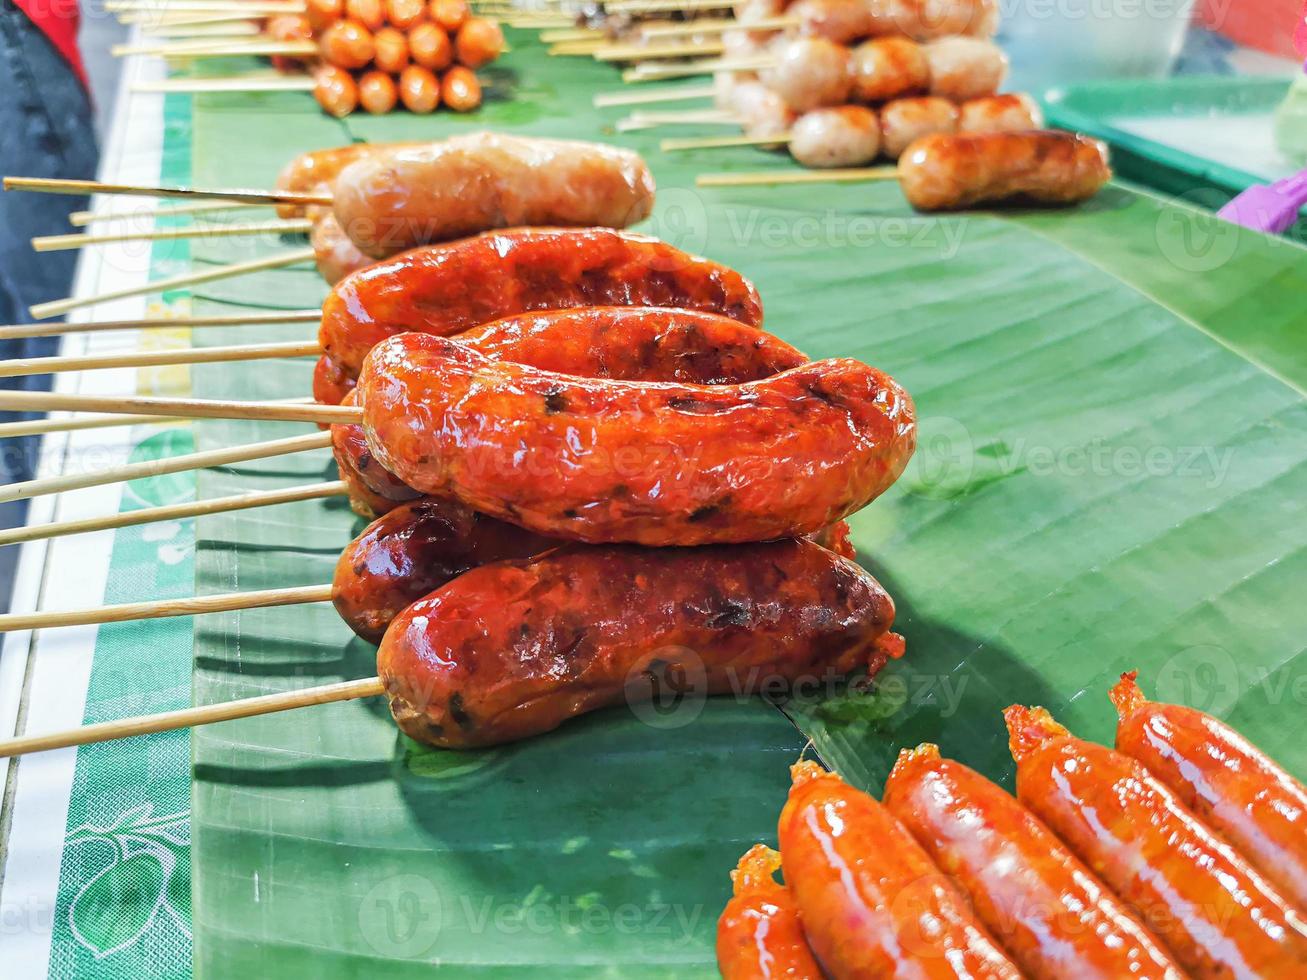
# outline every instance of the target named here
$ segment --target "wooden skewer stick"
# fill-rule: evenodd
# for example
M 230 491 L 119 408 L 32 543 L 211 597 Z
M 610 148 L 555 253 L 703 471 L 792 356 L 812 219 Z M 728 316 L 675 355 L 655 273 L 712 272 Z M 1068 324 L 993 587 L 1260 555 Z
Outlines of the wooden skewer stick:
M 547 55 L 551 57 L 566 56 L 591 56 L 611 43 L 605 39 L 590 39 L 585 40 L 552 44 L 547 50 Z
M 131 241 L 161 241 L 186 239 L 265 235 L 304 234 L 312 230 L 313 222 L 307 219 L 239 224 L 220 224 L 193 225 L 177 228 L 157 228 L 147 231 L 93 234 L 72 234 L 36 237 L 31 240 L 32 248 L 38 252 L 74 249 L 101 244 Z
M 234 93 L 251 92 L 313 92 L 316 86 L 314 79 L 308 75 L 298 76 L 274 76 L 263 74 L 258 75 L 218 78 L 172 79 L 134 83 L 130 90 L 135 93 L 164 94 Z
M 88 725 L 61 732 L 0 740 L 0 758 L 166 731 L 284 711 L 308 706 L 369 697 L 386 693 L 381 678 L 372 677 L 317 686 L 294 691 Z
M 176 600 L 156 600 L 75 610 L 0 615 L 0 633 L 23 630 L 122 622 L 287 605 L 330 601 L 331 585 L 319 585 L 258 591 L 219 594 Z
M 182 422 L 186 419 L 139 415 L 105 415 L 44 418 L 28 421 L 0 423 L 0 439 L 58 432 L 64 432 L 145 424 L 160 424 Z
M 91 473 L 39 478 L 0 487 L 0 503 L 132 480 L 261 459 L 330 447 L 331 432 L 322 432 L 217 450 L 209 450 L 156 460 L 149 460 Z
M 277 402 L 264 402 L 174 398 L 146 396 L 100 396 L 44 392 L 0 390 L 0 410 L 45 412 L 52 411 L 67 411 L 95 413 L 128 413 L 194 418 L 244 419 L 268 421 L 294 421 L 327 424 L 354 424 L 362 421 L 362 410 L 354 406 Z M 0 496 L 7 489 L 0 486 Z
M 266 43 L 270 40 L 266 35 L 256 34 L 252 35 L 241 35 L 193 38 L 164 43 L 138 44 L 122 44 L 111 47 L 110 52 L 113 57 L 136 56 L 168 56 L 212 49 L 216 47 L 233 47 L 241 45 Z
M 236 188 L 201 188 L 177 186 L 157 186 L 109 183 L 91 180 L 21 177 L 7 176 L 3 178 L 3 189 L 81 196 L 92 194 L 105 194 L 173 198 L 203 198 L 222 203 L 329 205 L 333 202 L 330 194 Z
M 891 166 L 880 167 L 819 170 L 766 172 L 746 174 L 724 173 L 699 175 L 696 179 L 696 186 L 755 186 L 779 184 L 794 184 L 832 182 L 862 182 L 898 179 L 898 169 Z
M 643 38 L 659 38 L 689 36 L 714 33 L 722 33 L 738 30 L 754 32 L 782 30 L 801 26 L 802 20 L 792 16 L 777 16 L 762 18 L 748 22 L 742 22 L 733 18 L 691 20 L 683 23 L 653 24 L 637 28 Z
M 305 59 L 317 57 L 319 53 L 318 45 L 312 41 L 265 41 L 246 43 L 228 43 L 181 51 L 148 52 L 150 54 L 167 58 L 193 60 L 222 57 L 249 56 L 265 57 L 280 56 Z
M 304 13 L 305 5 L 301 0 L 171 0 L 166 5 L 166 12 L 221 13 L 243 13 L 249 16 Z M 104 11 L 114 13 L 140 13 L 161 12 L 161 4 L 156 0 L 105 0 Z
M 641 62 L 661 58 L 671 58 L 701 56 L 714 56 L 723 54 L 725 50 L 724 44 L 717 42 L 706 42 L 702 43 L 642 44 L 636 43 L 607 45 L 593 52 L 596 60 L 608 62 L 618 61 L 625 62 Z
M 101 369 L 172 366 L 281 358 L 316 356 L 323 352 L 318 341 L 297 342 L 201 347 L 172 350 L 138 351 L 88 356 L 54 356 L 20 359 L 0 360 L 0 378 L 28 376 Z
M 160 218 L 268 207 L 273 205 L 220 201 L 212 202 L 202 201 L 195 203 L 142 208 L 134 210 L 75 211 L 68 216 L 70 224 L 76 227 L 83 227 L 94 222 L 104 221 L 145 220 L 156 220 Z
M 666 152 L 673 152 L 699 149 L 781 145 L 789 143 L 792 137 L 788 131 L 769 136 L 751 136 L 747 135 L 712 137 L 670 138 L 660 141 L 660 149 Z
M 312 484 L 280 490 L 247 493 L 184 503 L 152 507 L 96 518 L 51 523 L 0 530 L 0 546 L 163 521 L 177 520 L 266 506 L 346 495 L 348 491 L 346 484 L 339 480 Z
M 255 29 L 250 33 L 261 33 L 254 15 L 240 12 L 198 13 L 183 11 L 174 13 L 156 10 L 149 12 L 125 12 L 116 14 L 118 21 L 124 25 L 133 24 L 140 24 L 144 33 L 157 33 L 161 28 L 178 27 L 185 29 L 219 26 L 228 27 L 240 24 L 253 25 Z
M 606 4 L 605 10 L 615 13 L 698 12 L 708 10 L 731 9 L 732 3 L 728 0 L 615 0 Z
M 125 329 L 147 329 L 314 323 L 321 320 L 321 311 L 316 309 L 268 313 L 182 317 L 161 317 L 137 320 L 122 320 L 76 323 L 53 323 L 0 326 L 0 341 L 35 337 L 58 336 L 70 333 L 98 332 Z
M 35 305 L 29 308 L 29 314 L 35 319 L 43 319 L 61 314 L 74 309 L 123 298 L 177 289 L 313 260 L 315 251 L 311 248 L 304 248 L 242 263 L 223 265 L 207 271 L 195 272 L 86 297 L 74 297 Z
M 768 68 L 775 64 L 775 58 L 770 53 L 750 56 L 714 58 L 695 61 L 641 64 L 623 71 L 622 80 L 629 83 L 662 80 L 711 74 L 726 71 L 750 71 Z
M 542 31 L 539 36 L 539 40 L 543 43 L 548 44 L 583 41 L 598 38 L 602 39 L 605 33 L 595 28 L 574 28 L 555 29 Z
M 692 86 L 679 86 L 665 90 L 647 91 L 628 91 L 601 93 L 593 97 L 593 106 L 599 108 L 633 106 L 692 100 L 703 98 L 712 98 L 715 93 L 712 84 Z
M 741 122 L 740 118 L 727 110 L 705 109 L 696 111 L 634 112 L 617 122 L 614 126 L 618 132 L 631 132 L 666 126 L 691 125 L 726 125 L 739 126 Z
M 168 18 L 156 21 L 141 20 L 142 33 L 159 38 L 203 38 L 259 36 L 263 31 L 257 23 L 231 15 L 200 15 L 193 17 L 172 19 Z

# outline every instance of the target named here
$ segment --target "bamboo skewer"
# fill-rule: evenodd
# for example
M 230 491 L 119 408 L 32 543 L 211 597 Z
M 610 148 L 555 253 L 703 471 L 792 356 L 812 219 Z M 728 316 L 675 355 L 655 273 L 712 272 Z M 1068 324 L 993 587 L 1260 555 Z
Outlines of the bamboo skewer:
M 280 490 L 255 492 L 170 505 L 152 507 L 95 518 L 58 522 L 0 530 L 0 546 L 171 520 L 177 520 L 266 506 L 346 495 L 348 486 L 342 481 L 329 481 Z
M 209 450 L 156 460 L 149 460 L 108 469 L 97 473 L 66 475 L 33 479 L 0 487 L 0 503 L 137 479 L 256 460 L 330 447 L 331 433 L 321 432 L 218 450 Z
M 270 607 L 331 601 L 331 585 L 319 585 L 246 592 L 228 593 L 173 600 L 158 600 L 65 611 L 42 611 L 33 613 L 0 615 L 0 633 L 23 630 L 113 623 Z
M 264 359 L 316 356 L 322 353 L 321 345 L 316 341 L 293 342 L 186 348 L 175 350 L 138 351 L 84 356 L 53 356 L 19 359 L 0 360 L 0 378 L 28 376 L 101 369 L 153 367 L 215 363 Z
M 539 39 L 542 43 L 551 44 L 581 41 L 605 37 L 603 31 L 593 28 L 574 28 L 568 28 L 545 30 L 540 33 Z
M 800 19 L 792 16 L 763 17 L 751 22 L 742 22 L 733 18 L 691 20 L 682 23 L 660 24 L 644 26 L 638 29 L 643 38 L 658 38 L 692 36 L 700 34 L 723 33 L 738 30 L 753 32 L 780 30 L 799 27 L 802 23 Z
M 699 43 L 647 44 L 634 43 L 611 44 L 601 47 L 593 52 L 595 59 L 601 61 L 643 62 L 651 59 L 722 55 L 725 51 L 724 44 L 717 42 Z
M 547 50 L 547 54 L 552 57 L 563 56 L 591 56 L 612 43 L 606 39 L 602 38 L 552 44 Z
M 637 111 L 618 121 L 615 125 L 617 132 L 630 132 L 666 126 L 685 125 L 727 125 L 740 126 L 741 119 L 730 111 L 715 109 L 689 111 L 643 112 Z
M 44 392 L 0 390 L 0 410 L 45 412 L 52 411 L 78 411 L 92 413 L 130 413 L 187 418 L 243 419 L 269 421 L 294 421 L 324 424 L 355 424 L 362 421 L 362 410 L 353 406 L 276 402 L 259 402 L 136 396 L 121 396 L 115 397 Z M 0 497 L 8 488 L 0 487 Z
M 271 207 L 271 204 L 257 204 L 238 202 L 218 201 L 212 202 L 203 201 L 194 203 L 153 207 L 134 210 L 80 211 L 72 212 L 68 217 L 69 223 L 76 227 L 83 227 L 94 222 L 107 221 L 142 220 L 154 220 L 179 216 Z
M 35 319 L 42 319 L 61 314 L 70 310 L 118 299 L 158 292 L 163 292 L 313 260 L 315 256 L 313 248 L 304 248 L 242 263 L 229 264 L 206 271 L 189 273 L 87 297 L 73 297 L 35 305 L 29 308 L 29 314 Z
M 157 21 L 139 20 L 143 33 L 155 38 L 200 38 L 257 36 L 262 33 L 262 28 L 256 23 L 235 15 L 212 15 L 178 19 L 167 18 Z
M 281 324 L 315 323 L 321 321 L 321 311 L 315 309 L 269 313 L 180 317 L 160 317 L 136 320 L 120 320 L 78 323 L 53 323 L 0 326 L 0 341 L 35 337 L 58 336 L 70 333 L 84 333 L 131 329 L 186 328 Z
M 220 78 L 171 79 L 133 83 L 131 92 L 146 94 L 180 94 L 266 92 L 298 92 L 311 93 L 317 85 L 311 76 L 280 76 L 261 74 Z
M 701 149 L 759 146 L 772 146 L 788 144 L 793 137 L 788 131 L 769 136 L 751 136 L 747 135 L 711 137 L 671 138 L 662 140 L 659 145 L 663 152 L 672 152 Z
M 60 732 L 0 740 L 0 758 L 100 742 L 138 735 L 169 731 L 206 724 L 273 713 L 314 705 L 365 698 L 386 693 L 381 678 L 371 678 L 339 682 L 292 691 L 88 725 Z
M 897 168 L 890 166 L 878 167 L 796 171 L 783 171 L 742 174 L 729 173 L 701 174 L 696 179 L 696 186 L 707 187 L 753 186 L 833 182 L 863 182 L 899 179 Z
M 172 13 L 188 12 L 199 13 L 243 13 L 249 16 L 304 13 L 305 5 L 301 0 L 170 0 L 166 6 L 166 11 Z M 161 13 L 161 6 L 158 0 L 105 0 L 104 11 L 112 13 Z
M 770 54 L 747 56 L 714 58 L 697 61 L 641 64 L 623 71 L 622 80 L 629 83 L 664 80 L 710 74 L 727 71 L 750 71 L 768 68 L 775 64 L 775 57 Z
M 58 432 L 64 432 L 145 424 L 161 424 L 182 422 L 186 419 L 160 416 L 132 415 L 111 415 L 107 414 L 58 418 L 44 418 L 27 421 L 0 423 L 0 439 Z
M 33 238 L 30 243 L 35 251 L 42 252 L 73 249 L 96 245 L 132 241 L 156 241 L 260 235 L 304 234 L 312 230 L 313 223 L 306 218 L 286 221 L 271 221 L 258 223 L 193 225 L 177 228 L 157 228 L 147 231 L 111 233 L 54 235 Z
M 595 96 L 592 101 L 595 108 L 619 107 L 691 100 L 703 98 L 712 98 L 715 93 L 713 85 L 709 84 L 696 86 L 681 86 L 666 90 L 648 91 L 628 91 L 601 93 Z
M 122 44 L 111 47 L 110 52 L 114 57 L 134 56 L 168 56 L 188 54 L 195 51 L 204 51 L 222 47 L 234 47 L 242 45 L 253 45 L 269 43 L 271 39 L 262 34 L 192 38 L 164 43 L 138 44 Z
M 173 198 L 204 198 L 223 203 L 324 205 L 332 204 L 331 194 L 237 188 L 203 188 L 176 186 L 158 186 L 110 183 L 92 180 L 20 177 L 7 176 L 3 178 L 3 189 L 81 196 L 91 194 L 105 194 Z
M 607 12 L 615 13 L 698 12 L 708 10 L 729 10 L 732 6 L 731 0 L 615 0 L 604 5 Z
M 211 45 L 184 51 L 146 52 L 151 55 L 165 58 L 193 60 L 220 57 L 251 56 L 263 57 L 282 56 L 297 58 L 312 58 L 320 55 L 316 42 L 304 40 L 302 41 L 262 41 L 246 43 L 229 43 L 218 45 Z M 145 91 L 142 87 L 135 91 Z

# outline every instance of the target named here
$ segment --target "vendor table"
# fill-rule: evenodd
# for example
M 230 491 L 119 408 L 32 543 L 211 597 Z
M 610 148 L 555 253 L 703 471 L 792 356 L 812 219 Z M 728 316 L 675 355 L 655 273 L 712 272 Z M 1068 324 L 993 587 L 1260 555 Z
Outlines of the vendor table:
M 479 116 L 324 118 L 303 95 L 122 98 L 103 178 L 265 187 L 292 153 L 362 139 L 433 138 L 477 128 L 623 142 L 646 155 L 660 184 L 652 234 L 737 267 L 761 286 L 770 328 L 814 356 L 856 356 L 893 372 L 917 397 L 924 432 L 916 466 L 890 494 L 852 521 L 861 558 L 895 595 L 910 654 L 870 702 L 861 692 L 780 712 L 756 700 L 709 702 L 692 719 L 638 718 L 618 708 L 529 743 L 480 753 L 439 753 L 397 736 L 382 704 L 360 702 L 23 758 L 9 765 L 4 799 L 0 947 L 7 977 L 425 976 L 435 962 L 462 976 L 712 976 L 712 925 L 728 891 L 727 871 L 751 841 L 772 839 L 790 762 L 809 744 L 853 782 L 877 787 L 897 746 L 928 738 L 998 778 L 1011 774 L 996 711 L 1011 700 L 1038 700 L 1088 736 L 1111 741 L 1105 678 L 1139 663 L 1155 689 L 1225 714 L 1300 775 L 1307 771 L 1307 745 L 1281 712 L 1301 709 L 1302 555 L 1307 553 L 1307 361 L 1298 342 L 1305 253 L 1119 184 L 1078 212 L 917 216 L 894 187 L 693 190 L 695 172 L 793 167 L 789 160 L 738 150 L 677 157 L 658 152 L 658 133 L 617 135 L 589 98 L 618 84 L 608 66 L 548 57 L 529 33 L 510 33 L 513 54 L 489 71 L 494 95 Z M 371 653 L 325 608 L 307 606 L 6 636 L 0 656 L 0 728 L 30 732 L 367 675 Z M 24 545 L 15 612 L 322 582 L 357 523 L 340 502 L 313 502 Z M 322 453 L 37 499 L 32 522 L 321 480 L 331 461 Z M 210 422 L 46 438 L 48 472 L 293 435 L 303 426 Z M 210 397 L 283 398 L 308 392 L 310 361 L 164 371 L 109 371 L 59 376 L 59 391 L 178 392 Z M 84 255 L 77 294 L 297 246 L 212 241 L 188 250 L 111 248 Z M 319 302 L 326 289 L 306 265 L 165 296 L 157 310 L 299 309 Z M 196 330 L 195 345 L 297 338 L 307 329 Z M 68 351 L 130 349 L 162 337 L 148 333 L 67 338 Z M 95 319 L 142 316 L 146 302 L 97 305 Z M 129 59 L 127 85 L 158 69 Z

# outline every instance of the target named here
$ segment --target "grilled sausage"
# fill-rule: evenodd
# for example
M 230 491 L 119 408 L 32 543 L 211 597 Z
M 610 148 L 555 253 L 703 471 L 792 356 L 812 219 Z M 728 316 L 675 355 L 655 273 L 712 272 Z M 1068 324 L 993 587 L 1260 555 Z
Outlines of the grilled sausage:
M 997 92 L 1007 74 L 1009 60 L 1000 47 L 991 41 L 970 37 L 945 37 L 922 45 L 922 51 L 928 63 L 930 76 L 930 94 L 959 102 L 991 95 Z
M 997 31 L 999 15 L 998 0 L 885 0 L 878 2 L 871 0 L 873 8 L 881 7 L 886 12 L 878 18 L 879 26 L 877 33 L 900 33 L 917 40 L 925 40 L 960 35 L 983 38 L 992 37 Z
M 400 75 L 399 82 L 400 99 L 407 110 L 415 114 L 429 114 L 438 107 L 440 99 L 440 81 L 431 70 L 423 66 L 414 64 L 405 68 Z
M 1012 753 L 1017 762 L 1018 798 L 1037 815 L 1126 902 L 1130 903 L 1181 964 L 1196 977 L 1301 977 L 1307 970 L 1307 929 L 1298 913 L 1220 837 L 1190 811 L 1140 763 L 1116 751 L 1074 738 L 1043 709 L 1012 706 L 1005 711 Z
M 649 237 L 603 229 L 519 229 L 479 236 L 447 245 L 416 250 L 341 280 L 324 303 L 319 340 L 340 370 L 355 378 L 365 356 L 377 342 L 404 330 L 449 335 L 518 313 L 589 306 L 628 305 L 673 307 L 717 313 L 755 326 L 762 322 L 761 304 L 753 285 L 731 269 L 681 251 Z
M 943 871 L 955 878 L 969 896 L 977 915 L 1027 975 L 1042 980 L 1070 977 L 1115 980 L 1120 977 L 1181 979 L 1185 976 L 1162 946 L 1106 887 L 1024 806 L 989 780 L 957 762 L 941 758 L 938 747 L 927 744 L 901 753 L 886 784 L 883 802 Z
M 1192 708 L 1148 701 L 1136 685 L 1136 672 L 1125 673 L 1110 694 L 1119 716 L 1115 748 L 1141 762 L 1176 794 L 1181 801 L 1226 838 L 1299 910 L 1307 910 L 1307 788 L 1222 721 Z
M 1020 132 L 1041 129 L 1044 124 L 1043 114 L 1037 102 L 1028 95 L 1021 93 L 1009 93 L 1001 95 L 993 95 L 969 100 L 960 104 L 957 132 L 962 133 Z
M 950 133 L 956 131 L 959 115 L 958 108 L 949 100 L 933 96 L 898 99 L 885 104 L 880 111 L 882 130 L 882 151 L 887 157 L 898 159 L 914 141 L 927 135 Z
M 716 939 L 717 962 L 723 980 L 822 980 L 824 975 L 816 962 L 804 936 L 797 906 L 787 887 L 776 883 L 774 876 L 781 865 L 780 853 L 759 843 L 745 853 L 732 873 L 733 895 L 719 918 Z
M 762 81 L 795 112 L 803 112 L 823 106 L 837 105 L 847 101 L 852 85 L 849 50 L 844 46 L 822 38 L 810 37 L 780 42 L 774 51 L 775 63 L 762 72 Z
M 373 260 L 361 253 L 339 226 L 333 214 L 327 209 L 316 216 L 309 237 L 314 250 L 316 267 L 322 277 L 329 285 L 333 285 L 346 276 L 371 264 Z
M 683 697 L 752 690 L 762 678 L 771 684 L 867 666 L 873 673 L 885 663 L 884 643 L 893 619 L 893 601 L 864 570 L 809 541 L 779 541 L 745 546 L 658 550 L 621 546 L 560 548 L 526 561 L 493 563 L 467 572 L 400 613 L 381 641 L 377 663 L 397 725 L 417 741 L 449 748 L 493 745 L 547 732 L 573 717 L 604 706 L 648 700 L 670 685 Z
M 330 115 L 340 118 L 349 115 L 357 107 L 359 99 L 358 86 L 350 72 L 332 65 L 321 65 L 315 72 L 314 78 L 315 82 L 314 95 L 321 108 Z M 291 216 L 303 214 L 306 206 L 298 204 L 281 203 L 276 206 L 277 214 L 284 216 Z
M 654 308 L 602 307 L 573 309 L 506 318 L 457 336 L 457 340 L 491 358 L 585 377 L 653 381 L 673 381 L 708 385 L 741 383 L 768 377 L 806 362 L 804 354 L 762 330 L 713 314 Z M 368 452 L 362 425 L 333 425 L 333 451 L 357 512 L 380 514 L 419 495 L 387 471 Z M 849 547 L 845 541 L 822 542 L 836 551 Z M 323 384 L 339 385 L 339 375 L 323 378 Z M 351 392 L 344 403 L 356 404 Z
M 368 357 L 357 388 L 370 450 L 387 469 L 423 493 L 454 496 L 472 508 L 547 535 L 594 542 L 628 541 L 650 545 L 746 542 L 811 533 L 858 510 L 890 486 L 906 464 L 916 441 L 911 399 L 890 377 L 854 360 L 817 361 L 747 385 L 711 386 L 588 379 L 493 360 L 452 340 L 423 334 L 402 334 L 379 344 Z
M 1096 139 L 1055 131 L 1032 132 L 926 136 L 913 143 L 901 157 L 899 168 L 901 186 L 910 204 L 922 211 L 957 210 L 988 203 L 1029 202 L 1044 205 L 1068 205 L 1092 198 L 1111 177 L 1106 147 Z
M 878 103 L 911 96 L 928 91 L 931 79 L 930 65 L 920 44 L 903 37 L 885 37 L 868 40 L 852 49 L 850 66 L 852 74 L 852 96 L 857 102 Z
M 372 59 L 375 51 L 375 42 L 371 31 L 357 20 L 343 19 L 330 24 L 319 37 L 319 49 L 323 59 L 329 64 L 348 70 L 364 68 Z
M 880 122 L 874 110 L 857 104 L 812 110 L 799 118 L 792 129 L 789 151 L 796 161 L 807 167 L 818 168 L 863 166 L 876 158 L 880 148 Z
M 283 167 L 276 180 L 275 186 L 277 190 L 301 193 L 310 193 L 325 189 L 330 189 L 341 170 L 361 157 L 389 147 L 422 145 L 417 143 L 382 144 L 354 143 L 348 145 L 303 153 L 296 156 Z M 277 208 L 278 217 L 287 218 L 302 216 L 305 210 L 304 206 L 293 204 L 279 204 Z
M 441 142 L 362 157 L 342 170 L 334 184 L 334 207 L 338 221 L 364 253 L 381 258 L 415 246 L 454 239 L 496 228 L 520 226 L 600 226 L 622 228 L 648 217 L 653 205 L 654 181 L 645 163 L 634 152 L 597 144 L 478 133 L 452 137 Z
M 469 68 L 475 69 L 498 58 L 504 47 L 504 38 L 502 32 L 496 22 L 483 18 L 471 17 L 460 26 L 454 41 L 456 57 L 459 62 Z
M 778 824 L 785 880 L 797 902 L 810 946 L 827 972 L 837 980 L 868 977 L 1021 977 L 968 907 L 966 899 L 883 805 L 812 762 L 801 762 L 792 767 L 793 784 Z
M 365 111 L 371 114 L 386 114 L 393 110 L 398 101 L 398 90 L 393 77 L 384 71 L 372 70 L 361 75 L 358 80 L 359 102 Z
M 447 70 L 441 80 L 441 100 L 447 107 L 456 112 L 468 112 L 478 107 L 482 100 L 482 91 L 479 80 L 472 70 L 457 64 Z M 560 221 L 555 223 L 563 224 L 567 222 Z

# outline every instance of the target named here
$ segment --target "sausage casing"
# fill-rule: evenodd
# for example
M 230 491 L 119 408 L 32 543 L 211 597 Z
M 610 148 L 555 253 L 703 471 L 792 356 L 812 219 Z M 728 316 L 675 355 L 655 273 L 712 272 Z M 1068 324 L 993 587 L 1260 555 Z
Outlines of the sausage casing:
M 423 493 L 456 497 L 472 508 L 547 535 L 595 542 L 627 541 L 649 545 L 743 542 L 809 534 L 854 512 L 888 488 L 901 473 L 915 447 L 915 423 L 910 396 L 888 376 L 855 360 L 816 361 L 746 385 L 710 386 L 581 378 L 492 360 L 452 340 L 423 334 L 402 334 L 379 344 L 368 358 L 357 388 L 370 450 L 390 472 Z
M 751 282 L 729 268 L 682 251 L 650 237 L 598 228 L 594 229 L 522 229 L 481 235 L 448 245 L 418 249 L 345 278 L 332 291 L 324 305 L 319 338 L 326 353 L 343 373 L 356 377 L 364 358 L 376 343 L 394 334 L 413 330 L 446 336 L 524 312 L 592 306 L 661 306 L 717 313 L 756 326 L 762 322 L 761 302 Z
M 398 727 L 419 741 L 448 748 L 490 745 L 543 733 L 582 713 L 609 705 L 644 702 L 670 686 L 685 697 L 760 690 L 752 685 L 848 672 L 861 665 L 877 671 L 888 656 L 882 648 L 893 619 L 893 601 L 864 570 L 809 541 L 780 541 L 746 546 L 656 550 L 625 546 L 563 547 L 526 561 L 495 563 L 471 570 L 406 609 L 393 621 L 378 650 L 378 666 Z
M 341 226 L 364 253 L 381 258 L 424 244 L 451 240 L 497 228 L 528 226 L 597 226 L 623 228 L 650 216 L 655 186 L 648 167 L 635 152 L 599 144 L 477 133 L 453 137 L 439 142 L 363 156 L 342 170 L 334 183 L 334 209 Z
M 719 917 L 716 940 L 717 962 L 723 980 L 822 980 L 823 974 L 815 960 L 804 936 L 797 906 L 788 889 L 775 881 L 774 875 L 781 865 L 780 853 L 760 844 L 747 851 L 731 874 L 734 895 Z
M 1017 796 L 1123 899 L 1167 946 L 1178 961 L 1195 977 L 1301 977 L 1307 969 L 1307 930 L 1299 914 L 1219 836 L 1192 813 L 1140 763 L 1112 749 L 1074 738 L 1044 710 L 1012 706 L 1005 711 L 1012 752 L 1017 762 Z
M 333 214 L 329 210 L 316 217 L 310 233 L 310 243 L 314 250 L 316 267 L 323 278 L 329 285 L 333 285 L 346 276 L 371 264 L 373 260 L 362 254 L 340 228 Z
M 785 880 L 799 906 L 808 943 L 829 974 L 836 979 L 891 976 L 1019 978 L 1018 971 L 970 911 L 965 897 L 883 805 L 812 762 L 801 762 L 792 767 L 793 783 L 778 825 Z
M 1092 197 L 1111 177 L 1106 147 L 1098 140 L 1070 133 L 1051 131 L 927 135 L 910 144 L 899 160 L 899 178 L 905 195 L 914 208 L 926 211 L 963 209 L 984 203 L 1028 202 L 1046 205 L 1069 205 Z
M 943 871 L 956 879 L 970 897 L 977 915 L 1027 975 L 1044 980 L 1073 976 L 1081 978 L 1155 977 L 1182 980 L 1184 975 L 1162 946 L 1127 909 L 1028 809 L 994 783 L 958 762 L 941 758 L 937 746 L 924 745 L 901 753 L 885 786 L 884 803 Z
M 1300 910 L 1307 910 L 1307 789 L 1238 733 L 1214 717 L 1189 707 L 1148 701 L 1136 685 L 1136 672 L 1130 672 L 1112 689 L 1111 696 L 1119 716 L 1115 747 L 1143 764 L 1201 818 L 1224 836 Z

